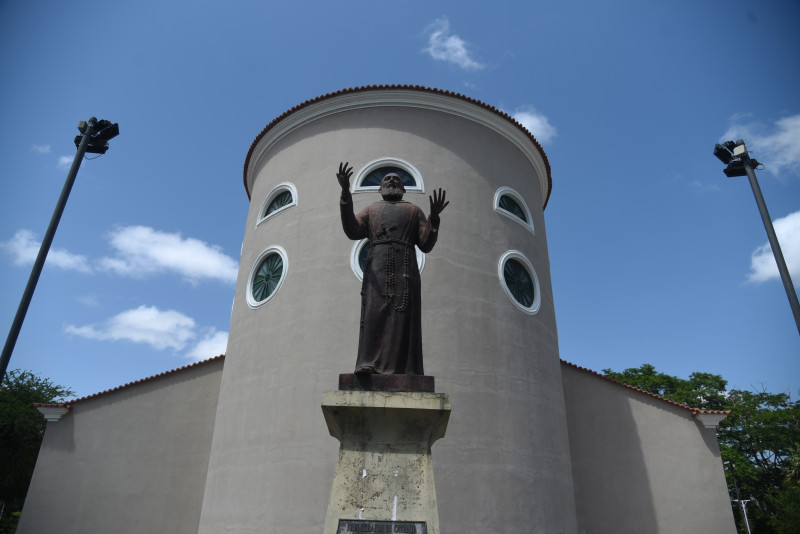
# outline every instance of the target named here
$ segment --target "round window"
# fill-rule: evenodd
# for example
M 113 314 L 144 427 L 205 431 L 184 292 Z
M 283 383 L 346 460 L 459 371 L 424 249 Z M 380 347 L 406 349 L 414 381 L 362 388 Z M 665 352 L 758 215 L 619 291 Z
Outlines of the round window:
M 257 226 L 278 214 L 292 207 L 297 205 L 297 191 L 295 185 L 286 181 L 274 187 L 267 196 L 260 209 L 256 224 Z
M 537 313 L 540 307 L 541 299 L 538 278 L 530 262 L 519 251 L 508 251 L 501 257 L 498 267 L 498 274 L 503 288 L 507 295 L 516 306 L 525 313 L 532 314 Z
M 363 281 L 363 275 L 366 265 L 369 253 L 369 239 L 363 239 L 354 243 L 350 257 L 351 268 L 359 281 Z M 425 265 L 425 254 L 419 248 L 415 246 L 415 253 L 419 272 L 422 273 Z
M 279 247 L 270 247 L 261 254 L 255 264 L 251 274 L 248 286 L 247 296 L 248 304 L 252 307 L 257 307 L 263 305 L 273 297 L 280 287 L 285 277 L 288 265 L 286 258 L 285 251 Z
M 394 173 L 398 175 L 406 188 L 413 187 L 417 185 L 413 177 L 406 170 L 399 167 L 391 166 L 383 166 L 372 171 L 364 177 L 360 184 L 362 186 L 374 186 L 379 187 L 384 176 L 389 173 Z

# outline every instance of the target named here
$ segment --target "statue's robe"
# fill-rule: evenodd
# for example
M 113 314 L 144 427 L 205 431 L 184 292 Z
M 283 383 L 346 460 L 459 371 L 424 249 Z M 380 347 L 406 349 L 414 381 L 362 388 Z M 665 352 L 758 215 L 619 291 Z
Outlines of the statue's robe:
M 361 296 L 362 300 L 360 329 L 356 371 L 383 374 L 424 374 L 421 335 L 420 275 L 414 245 L 424 252 L 431 251 L 437 241 L 438 228 L 428 221 L 420 208 L 405 201 L 378 201 L 355 216 L 351 197 L 347 195 L 341 199 L 341 216 L 344 233 L 352 240 L 369 238 L 369 250 L 364 271 Z

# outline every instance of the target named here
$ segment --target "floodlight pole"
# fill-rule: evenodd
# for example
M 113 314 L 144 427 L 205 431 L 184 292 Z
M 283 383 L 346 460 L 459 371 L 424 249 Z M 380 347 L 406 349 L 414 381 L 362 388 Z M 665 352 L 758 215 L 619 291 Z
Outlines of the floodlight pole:
M 91 117 L 88 122 L 79 145 L 72 164 L 43 240 L 12 325 L 0 358 L 0 384 L 4 379 L 9 361 L 19 334 L 49 250 L 82 161 L 97 123 L 97 118 Z
M 753 191 L 755 198 L 778 268 L 792 311 L 799 334 L 800 332 L 800 304 L 792 283 L 777 237 L 755 174 L 751 158 L 746 153 L 742 159 L 743 165 Z
M 746 507 L 747 503 L 751 502 L 751 499 L 748 499 L 744 500 L 738 500 L 743 512 L 747 534 L 751 534 L 751 531 L 747 514 L 746 509 Z
M 746 503 L 750 502 L 750 500 L 741 500 L 739 488 L 737 482 L 734 465 L 731 461 L 724 461 L 723 466 L 730 465 L 735 490 L 736 492 L 736 499 L 731 502 L 738 502 L 742 510 L 743 516 L 747 530 L 747 534 L 751 534 L 751 532 L 746 510 Z

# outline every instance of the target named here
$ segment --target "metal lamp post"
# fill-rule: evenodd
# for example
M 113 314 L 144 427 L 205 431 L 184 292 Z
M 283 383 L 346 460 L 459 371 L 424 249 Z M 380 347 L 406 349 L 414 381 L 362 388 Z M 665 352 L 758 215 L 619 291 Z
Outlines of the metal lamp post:
M 723 172 L 729 177 L 748 176 L 756 201 L 778 268 L 792 311 L 799 334 L 800 332 L 800 304 L 792 283 L 776 234 L 758 183 L 754 170 L 761 163 L 750 157 L 745 142 L 741 139 L 735 142 L 730 141 L 720 144 L 716 144 L 713 154 L 727 166 Z
M 0 358 L 0 384 L 4 379 L 8 364 L 34 292 L 58 225 L 81 163 L 86 152 L 91 153 L 104 154 L 109 148 L 108 141 L 119 134 L 118 124 L 103 120 L 98 121 L 94 116 L 87 121 L 79 121 L 78 128 L 81 135 L 74 137 L 77 151 L 41 245 L 30 276 L 13 322 Z
M 737 499 L 731 500 L 734 502 L 738 502 L 741 507 L 746 528 L 748 534 L 751 534 L 751 532 L 746 510 L 746 504 L 751 501 L 751 499 L 741 500 L 740 495 L 739 488 L 737 483 L 734 465 L 731 461 L 725 461 L 723 465 L 728 465 L 730 466 Z

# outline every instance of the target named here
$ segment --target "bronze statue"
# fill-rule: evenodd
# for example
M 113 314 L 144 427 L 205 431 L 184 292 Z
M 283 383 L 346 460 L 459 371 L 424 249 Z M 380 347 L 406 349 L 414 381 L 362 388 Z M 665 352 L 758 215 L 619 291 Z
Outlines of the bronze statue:
M 383 198 L 355 215 L 350 190 L 351 167 L 346 163 L 340 163 L 337 178 L 342 190 L 340 203 L 342 226 L 347 237 L 353 240 L 369 238 L 369 249 L 363 276 L 361 317 L 356 374 L 399 374 L 424 375 L 421 336 L 420 277 L 414 245 L 427 254 L 436 244 L 440 220 L 439 215 L 449 203 L 445 201 L 445 193 L 441 188 L 430 197 L 430 215 L 427 220 L 421 208 L 402 200 L 405 189 L 401 178 L 393 172 L 383 177 L 379 191 Z

